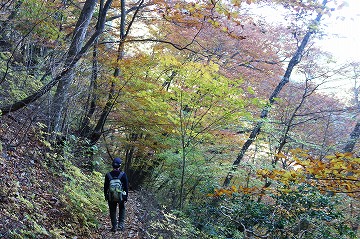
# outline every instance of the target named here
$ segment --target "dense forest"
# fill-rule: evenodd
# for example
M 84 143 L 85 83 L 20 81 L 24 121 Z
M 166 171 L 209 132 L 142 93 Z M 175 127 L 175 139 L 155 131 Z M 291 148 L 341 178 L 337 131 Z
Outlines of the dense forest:
M 0 0 L 0 238 L 238 238 L 301 239 L 310 238 L 337 239 L 359 238 L 360 177 L 359 62 L 342 63 L 314 44 L 327 36 L 322 23 L 347 6 L 346 1 L 318 0 L 198 0 L 194 1 L 148 0 Z M 104 174 L 109 171 L 113 157 L 120 157 L 130 185 L 129 200 L 126 205 L 126 228 L 124 232 L 111 233 L 107 206 L 103 193 Z M 272 19 L 259 14 L 263 10 L 272 12 Z M 351 86 L 345 90 L 339 87 L 343 82 Z

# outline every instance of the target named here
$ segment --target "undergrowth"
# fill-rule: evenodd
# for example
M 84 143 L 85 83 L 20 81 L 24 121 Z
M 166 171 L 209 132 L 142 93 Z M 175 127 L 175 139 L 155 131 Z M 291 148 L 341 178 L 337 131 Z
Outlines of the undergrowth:
M 60 156 L 58 149 L 47 148 L 45 140 L 41 139 L 37 142 L 33 141 L 30 145 L 19 147 L 11 154 L 3 149 L 0 158 L 0 238 L 12 238 L 16 239 L 35 238 L 52 238 L 56 239 L 71 238 L 96 238 L 96 235 L 92 235 L 100 225 L 97 219 L 98 215 L 106 211 L 106 203 L 103 198 L 103 175 L 98 172 L 85 172 L 74 164 L 74 156 L 70 147 L 64 147 Z M 39 153 L 39 147 L 46 148 L 46 154 Z
M 64 186 L 64 195 L 63 200 L 66 201 L 68 208 L 72 215 L 74 220 L 81 225 L 81 230 L 86 230 L 98 227 L 99 223 L 96 218 L 99 213 L 103 213 L 107 210 L 102 191 L 103 185 L 103 175 L 98 172 L 93 172 L 89 174 L 85 174 L 78 168 L 68 161 L 66 161 L 64 165 L 67 170 L 61 174 L 67 179 L 67 183 Z

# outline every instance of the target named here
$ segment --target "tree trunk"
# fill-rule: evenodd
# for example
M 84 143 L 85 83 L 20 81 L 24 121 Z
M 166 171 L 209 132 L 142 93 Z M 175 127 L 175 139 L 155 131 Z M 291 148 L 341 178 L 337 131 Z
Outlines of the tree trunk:
M 352 132 L 351 132 L 349 140 L 348 140 L 343 149 L 343 152 L 352 152 L 358 139 L 360 138 L 360 121 L 358 120 Z M 359 96 L 360 88 L 357 83 L 357 79 L 359 78 L 359 74 L 357 70 L 356 69 L 356 64 L 354 67 L 354 78 L 355 82 L 354 91 L 354 98 L 356 106 L 358 110 L 359 113 L 360 109 L 360 105 Z
M 108 99 L 106 104 L 102 112 L 92 133 L 88 138 L 89 138 L 92 145 L 96 143 L 100 138 L 102 134 L 103 128 L 106 122 L 108 116 L 111 111 L 114 104 L 115 104 L 116 100 L 120 93 L 120 91 L 116 92 L 116 86 L 113 81 L 110 87 Z M 120 30 L 120 40 L 118 50 L 117 62 L 123 59 L 124 53 L 124 44 L 125 40 L 134 20 L 138 13 L 144 1 L 142 0 L 137 7 L 135 12 L 126 31 L 125 32 L 126 22 L 126 17 L 125 0 L 121 0 L 121 7 Z M 121 77 L 121 69 L 117 66 L 114 71 L 114 77 Z
M 65 63 L 65 68 L 72 64 L 82 47 L 85 40 L 86 33 L 91 20 L 93 15 L 97 0 L 86 0 L 86 1 L 82 10 L 79 18 L 75 27 L 72 40 Z M 76 67 L 75 63 L 72 68 L 70 68 L 68 72 L 58 83 L 53 102 L 52 108 L 52 112 L 51 129 L 55 132 L 61 132 L 61 122 L 67 100 L 69 99 L 68 94 L 70 85 L 72 84 L 74 77 L 74 67 Z
M 356 143 L 360 136 L 360 122 L 358 121 L 353 130 L 351 134 L 350 133 L 350 137 L 349 141 L 346 144 L 343 150 L 343 152 L 352 152 Z
M 96 107 L 97 93 L 96 94 L 97 87 L 97 83 L 98 67 L 98 63 L 97 54 L 98 56 L 97 41 L 94 46 L 93 55 L 92 73 L 87 101 L 85 107 L 85 114 L 82 119 L 79 131 L 81 136 L 87 136 L 90 132 L 90 121 L 95 111 Z
M 306 79 L 304 92 L 301 99 L 299 103 L 292 113 L 290 117 L 286 122 L 284 132 L 280 139 L 276 153 L 272 162 L 272 166 L 275 167 L 276 163 L 278 162 L 279 158 L 277 155 L 281 153 L 287 142 L 288 136 L 289 133 L 294 121 L 296 117 L 297 112 L 299 111 L 305 102 L 306 98 L 310 96 L 313 92 L 314 93 L 316 88 L 312 90 L 310 90 L 310 86 L 308 83 L 309 79 Z M 282 166 L 285 170 L 286 166 L 286 161 L 282 161 Z
M 90 48 L 98 37 L 103 32 L 105 25 L 106 18 L 106 14 L 113 0 L 108 0 L 105 5 L 101 15 L 98 20 L 98 27 L 93 35 L 89 39 L 77 55 L 73 57 L 72 61 L 68 63 L 67 67 L 63 69 L 61 73 L 60 73 L 55 77 L 48 83 L 36 92 L 33 94 L 25 98 L 10 105 L 5 106 L 0 109 L 2 114 L 2 115 L 6 115 L 10 113 L 10 112 L 14 112 L 20 109 L 37 100 L 50 90 L 54 86 L 67 74 Z M 44 74 L 43 78 L 51 73 L 50 71 Z
M 269 102 L 267 106 L 262 110 L 260 118 L 263 119 L 267 118 L 269 112 L 271 107 L 275 101 L 275 99 L 283 88 L 288 82 L 294 67 L 300 62 L 302 56 L 306 46 L 308 43 L 311 36 L 314 32 L 314 25 L 319 25 L 320 21 L 323 14 L 324 13 L 320 12 L 315 19 L 312 26 L 310 26 L 301 43 L 297 50 L 291 59 L 288 65 L 284 75 L 279 83 L 269 98 Z M 223 183 L 223 186 L 228 187 L 233 177 L 233 172 L 237 170 L 237 168 L 244 156 L 246 152 L 251 145 L 259 134 L 264 120 L 259 120 L 253 129 L 249 137 L 238 154 L 236 159 L 233 163 L 232 168 L 228 173 Z M 323 0 L 323 8 L 324 8 L 328 0 Z
M 90 120 L 94 113 L 96 108 L 97 93 L 95 92 L 97 88 L 97 84 L 98 72 L 99 69 L 98 64 L 98 39 L 96 39 L 93 50 L 92 71 L 88 97 L 85 107 L 85 114 L 81 122 L 80 128 L 79 131 L 81 136 L 88 136 L 90 132 L 90 125 L 89 127 Z M 101 13 L 104 5 L 104 0 L 100 0 L 100 5 L 99 18 L 101 17 Z
M 116 86 L 114 82 L 112 82 L 110 88 L 107 102 L 97 122 L 97 124 L 94 129 L 90 137 L 90 140 L 91 144 L 95 144 L 99 139 L 101 137 L 103 128 L 106 122 L 108 116 L 119 94 L 115 97 L 115 88 Z M 125 29 L 126 20 L 125 1 L 126 0 L 121 0 L 121 9 L 120 32 L 120 44 L 119 42 L 117 61 L 118 62 L 123 59 L 124 51 Z M 117 66 L 114 71 L 114 77 L 119 77 L 120 75 L 120 68 Z
M 180 94 L 180 100 L 181 98 L 180 105 L 179 113 L 180 119 L 180 124 L 181 130 L 180 128 L 181 134 L 181 174 L 180 187 L 179 191 L 180 197 L 179 204 L 179 208 L 182 209 L 184 205 L 184 200 L 185 188 L 184 183 L 185 185 L 185 179 L 186 159 L 186 150 L 187 146 L 185 141 L 187 140 L 185 139 L 186 133 L 186 128 L 184 125 L 185 118 L 184 117 L 183 107 L 182 92 Z

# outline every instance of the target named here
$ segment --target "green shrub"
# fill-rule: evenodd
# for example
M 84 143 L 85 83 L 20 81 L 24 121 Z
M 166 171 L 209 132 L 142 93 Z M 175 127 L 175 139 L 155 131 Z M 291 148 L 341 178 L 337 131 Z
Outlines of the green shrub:
M 99 223 L 97 220 L 97 215 L 106 211 L 106 206 L 103 195 L 103 177 L 101 173 L 97 172 L 93 172 L 90 174 L 86 174 L 69 162 L 66 162 L 65 166 L 66 170 L 64 176 L 69 180 L 64 187 L 64 198 L 62 198 L 68 202 L 69 211 L 72 212 L 73 217 L 85 227 L 89 227 L 96 228 Z
M 350 227 L 349 221 L 345 219 L 343 213 L 338 206 L 343 198 L 332 197 L 321 193 L 316 189 L 307 185 L 298 185 L 296 190 L 286 193 L 279 191 L 267 195 L 260 201 L 258 198 L 242 194 L 225 195 L 215 198 L 209 198 L 208 202 L 202 205 L 198 205 L 191 210 L 198 213 L 195 214 L 189 214 L 195 224 L 195 221 L 201 229 L 208 234 L 217 236 L 219 238 L 243 238 L 246 236 L 252 236 L 256 238 L 265 237 L 269 239 L 273 239 L 298 238 L 301 234 L 301 238 L 334 239 L 356 238 L 355 233 Z

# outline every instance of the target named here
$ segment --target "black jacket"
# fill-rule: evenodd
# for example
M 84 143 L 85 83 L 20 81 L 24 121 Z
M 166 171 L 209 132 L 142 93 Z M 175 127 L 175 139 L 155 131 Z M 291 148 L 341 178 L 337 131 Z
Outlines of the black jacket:
M 128 179 L 126 174 L 124 171 L 122 178 L 121 176 L 120 180 L 123 186 L 123 189 L 126 193 L 126 195 L 123 195 L 123 200 L 126 201 L 127 201 L 128 197 Z M 106 175 L 105 174 L 104 187 L 104 196 L 107 201 L 108 197 L 107 199 L 107 193 L 109 189 L 109 185 L 110 181 L 109 177 Z M 111 176 L 113 177 L 117 177 L 120 175 L 121 171 L 121 170 L 114 169 L 114 170 L 110 172 Z

